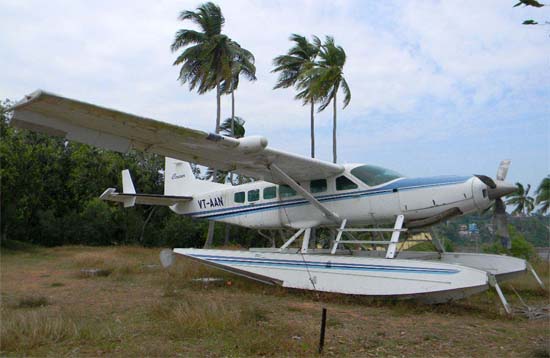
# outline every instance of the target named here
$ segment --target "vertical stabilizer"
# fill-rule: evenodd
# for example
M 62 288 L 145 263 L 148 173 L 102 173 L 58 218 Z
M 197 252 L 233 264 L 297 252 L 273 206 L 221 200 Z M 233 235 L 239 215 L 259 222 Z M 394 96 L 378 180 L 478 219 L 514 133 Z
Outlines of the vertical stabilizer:
M 135 188 L 131 178 L 130 173 L 128 169 L 126 169 L 122 171 L 122 175 L 123 193 L 128 194 L 136 194 Z
M 197 179 L 192 170 L 190 163 L 167 157 L 165 159 L 165 182 L 164 193 L 165 195 L 188 196 L 192 196 L 199 193 L 218 190 L 222 189 L 228 185 L 211 182 Z

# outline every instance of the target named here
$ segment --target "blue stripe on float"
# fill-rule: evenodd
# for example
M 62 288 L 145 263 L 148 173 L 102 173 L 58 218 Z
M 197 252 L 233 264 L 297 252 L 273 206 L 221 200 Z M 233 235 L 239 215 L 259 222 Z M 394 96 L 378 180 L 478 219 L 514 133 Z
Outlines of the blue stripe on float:
M 192 257 L 222 264 L 229 264 L 249 266 L 283 267 L 302 268 L 315 268 L 339 270 L 366 271 L 382 271 L 389 272 L 412 273 L 439 274 L 447 275 L 461 272 L 456 269 L 448 269 L 428 268 L 401 266 L 370 265 L 364 264 L 341 263 L 312 261 L 303 261 L 260 258 L 248 258 L 225 256 L 219 256 L 199 254 L 188 254 Z
M 348 192 L 341 194 L 331 194 L 315 197 L 321 202 L 345 200 L 351 198 L 386 194 L 392 192 L 394 188 L 401 191 L 408 190 L 412 190 L 421 188 L 456 184 L 463 183 L 471 177 L 465 176 L 439 176 L 441 177 L 417 178 L 407 178 L 399 179 L 382 187 L 375 189 L 369 189 L 360 191 Z M 198 218 L 214 219 L 225 218 L 276 209 L 310 204 L 306 199 L 292 199 L 291 200 L 274 202 L 261 204 L 254 204 L 238 207 L 217 209 L 186 214 Z

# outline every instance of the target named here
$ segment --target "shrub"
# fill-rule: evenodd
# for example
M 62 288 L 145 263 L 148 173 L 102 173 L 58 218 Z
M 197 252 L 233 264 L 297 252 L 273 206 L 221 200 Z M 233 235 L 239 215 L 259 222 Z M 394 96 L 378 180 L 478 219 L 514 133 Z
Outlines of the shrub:
M 512 225 L 508 225 L 511 242 L 511 249 L 509 250 L 503 247 L 500 242 L 495 242 L 492 244 L 483 248 L 483 251 L 487 253 L 501 254 L 505 254 L 521 258 L 528 260 L 532 258 L 535 253 L 533 245 L 528 242 L 522 234 L 518 232 Z
M 27 296 L 29 297 L 24 297 L 20 299 L 17 305 L 18 308 L 33 308 L 45 306 L 49 304 L 49 302 L 47 298 L 43 296 Z

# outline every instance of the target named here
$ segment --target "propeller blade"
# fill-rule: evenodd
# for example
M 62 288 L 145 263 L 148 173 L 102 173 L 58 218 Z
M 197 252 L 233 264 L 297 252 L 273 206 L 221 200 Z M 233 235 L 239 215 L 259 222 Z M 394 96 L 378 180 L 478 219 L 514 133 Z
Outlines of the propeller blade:
M 492 178 L 489 177 L 484 175 L 478 175 L 474 174 L 474 176 L 481 180 L 484 184 L 488 186 L 489 188 L 494 189 L 498 186 L 497 185 Z
M 496 180 L 500 181 L 504 181 L 507 175 L 508 170 L 511 162 L 511 160 L 502 160 L 497 171 Z
M 511 242 L 508 227 L 507 219 L 506 206 L 501 198 L 495 199 L 493 224 L 494 230 L 496 237 L 500 239 L 502 246 L 507 249 L 511 249 Z

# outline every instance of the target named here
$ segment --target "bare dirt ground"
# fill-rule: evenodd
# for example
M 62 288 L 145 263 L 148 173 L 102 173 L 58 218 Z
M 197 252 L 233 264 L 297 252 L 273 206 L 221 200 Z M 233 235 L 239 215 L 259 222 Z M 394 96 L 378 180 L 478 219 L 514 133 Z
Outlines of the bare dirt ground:
M 232 356 L 317 356 L 321 307 L 329 309 L 324 356 L 380 357 L 549 357 L 550 325 L 549 320 L 530 320 L 518 315 L 512 317 L 505 315 L 495 292 L 491 291 L 457 302 L 440 305 L 426 305 L 409 301 L 385 301 L 339 295 L 322 295 L 264 285 L 208 268 L 182 258 L 177 259 L 176 265 L 165 271 L 159 264 L 158 250 L 130 247 L 62 247 L 21 252 L 5 250 L 1 253 L 1 294 L 0 355 L 5 356 L 68 357 L 87 356 L 160 356 L 164 357 L 181 356 L 219 357 Z M 519 306 L 520 302 L 513 290 L 517 291 L 529 305 L 541 306 L 549 303 L 549 292 L 540 289 L 528 274 L 502 286 L 512 305 Z M 108 276 L 85 277 L 80 270 L 86 268 L 98 268 L 108 271 Z M 221 277 L 223 281 L 204 285 L 190 280 L 200 277 Z M 540 263 L 536 268 L 550 287 L 548 265 Z

